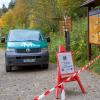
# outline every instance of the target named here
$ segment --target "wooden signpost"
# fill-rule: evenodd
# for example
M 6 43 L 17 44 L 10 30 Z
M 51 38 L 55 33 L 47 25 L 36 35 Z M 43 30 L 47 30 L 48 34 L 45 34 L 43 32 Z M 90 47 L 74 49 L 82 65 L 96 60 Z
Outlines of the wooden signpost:
M 65 20 L 59 21 L 59 25 L 60 31 L 62 33 L 66 32 L 65 31 L 66 28 L 69 32 L 72 30 L 72 22 L 71 17 L 68 17 L 66 21 L 67 22 L 63 21 Z

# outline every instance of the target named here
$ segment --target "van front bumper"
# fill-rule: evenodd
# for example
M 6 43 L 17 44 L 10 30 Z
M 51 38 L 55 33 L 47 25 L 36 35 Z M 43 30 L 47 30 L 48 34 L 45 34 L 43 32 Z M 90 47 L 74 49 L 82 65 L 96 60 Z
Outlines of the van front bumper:
M 35 65 L 39 65 L 48 64 L 49 62 L 49 53 L 47 52 L 33 53 L 17 53 L 9 52 L 5 52 L 5 61 L 7 66 L 22 66 Z

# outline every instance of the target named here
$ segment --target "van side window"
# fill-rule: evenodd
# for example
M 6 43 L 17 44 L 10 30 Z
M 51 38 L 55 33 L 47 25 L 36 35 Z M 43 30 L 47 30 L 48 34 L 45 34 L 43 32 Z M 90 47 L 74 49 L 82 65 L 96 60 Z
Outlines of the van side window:
M 44 40 L 42 33 L 39 37 L 39 40 Z

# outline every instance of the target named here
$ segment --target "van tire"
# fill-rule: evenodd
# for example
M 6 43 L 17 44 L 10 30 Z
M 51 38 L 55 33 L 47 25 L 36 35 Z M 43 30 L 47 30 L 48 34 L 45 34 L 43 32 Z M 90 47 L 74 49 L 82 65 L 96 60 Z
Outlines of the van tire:
M 41 67 L 44 69 L 48 69 L 49 65 L 50 64 L 45 64 Z
M 6 72 L 11 72 L 11 66 L 6 65 Z

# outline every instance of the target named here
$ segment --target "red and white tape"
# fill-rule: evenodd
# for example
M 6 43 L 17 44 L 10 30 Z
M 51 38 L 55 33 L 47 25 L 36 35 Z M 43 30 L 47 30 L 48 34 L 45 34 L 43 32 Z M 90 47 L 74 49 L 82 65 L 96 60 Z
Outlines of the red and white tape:
M 48 95 L 58 87 L 62 85 L 64 84 L 62 83 L 69 81 L 74 77 L 77 75 L 75 74 L 78 74 L 82 72 L 92 65 L 94 63 L 99 59 L 100 59 L 100 55 L 98 56 L 94 59 L 92 60 L 86 65 L 82 68 L 76 73 L 75 73 L 71 76 L 68 78 L 63 82 L 57 85 L 49 90 L 46 91 L 46 92 L 39 96 L 37 96 L 32 100 L 40 100 L 44 97 Z M 63 92 L 62 91 L 62 93 L 63 93 Z
M 40 100 L 44 97 L 48 95 L 58 87 L 64 84 L 62 83 L 64 82 L 60 83 L 61 84 L 57 85 L 49 90 L 46 91 L 46 92 L 39 96 L 37 96 L 32 100 Z
M 65 91 L 64 86 L 61 86 L 62 93 L 61 94 L 61 100 L 66 100 L 65 93 Z

